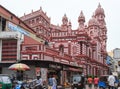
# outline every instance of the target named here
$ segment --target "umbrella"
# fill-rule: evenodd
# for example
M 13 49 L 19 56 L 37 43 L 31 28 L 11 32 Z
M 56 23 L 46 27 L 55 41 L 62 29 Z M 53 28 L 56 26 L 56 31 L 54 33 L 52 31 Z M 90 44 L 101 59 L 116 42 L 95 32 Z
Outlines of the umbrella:
M 15 63 L 17 64 L 12 64 L 11 67 L 10 65 L 8 69 L 13 70 L 17 70 L 22 71 L 29 70 L 31 68 L 27 65 L 22 63 Z

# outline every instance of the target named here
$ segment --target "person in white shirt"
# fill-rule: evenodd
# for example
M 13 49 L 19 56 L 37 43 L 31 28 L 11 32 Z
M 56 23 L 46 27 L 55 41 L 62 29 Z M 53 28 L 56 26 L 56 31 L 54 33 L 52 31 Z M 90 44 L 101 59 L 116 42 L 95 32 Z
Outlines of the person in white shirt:
M 53 84 L 52 89 L 57 89 L 57 81 L 55 77 L 55 76 L 54 74 L 52 80 L 53 78 Z
M 112 72 L 110 76 L 109 74 L 108 81 L 109 89 L 114 89 L 115 78 L 113 74 L 112 76 Z

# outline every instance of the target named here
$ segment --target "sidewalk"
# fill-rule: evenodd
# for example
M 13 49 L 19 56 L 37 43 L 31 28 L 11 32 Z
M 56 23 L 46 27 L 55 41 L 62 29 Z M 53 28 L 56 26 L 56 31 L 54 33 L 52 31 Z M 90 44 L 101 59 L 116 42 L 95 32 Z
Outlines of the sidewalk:
M 61 86 L 57 86 L 57 89 L 71 89 L 71 87 L 67 87 L 65 88 Z M 88 89 L 88 85 L 87 84 L 85 89 Z M 94 88 L 93 87 L 93 89 L 94 89 Z
M 62 86 L 58 86 L 58 89 L 71 89 L 71 87 L 63 88 Z M 88 85 L 86 83 L 85 88 L 85 89 L 89 89 Z M 92 85 L 92 89 L 95 89 L 94 86 L 95 85 Z M 120 87 L 118 88 L 119 89 L 120 89 Z M 97 89 L 99 89 L 98 87 Z
M 66 87 L 66 88 L 62 86 L 57 86 L 57 89 L 71 89 L 71 87 Z
M 89 89 L 88 85 L 86 83 L 85 88 L 85 89 Z M 71 89 L 71 87 L 67 88 L 63 88 L 66 89 Z M 94 85 L 92 85 L 92 89 L 94 89 Z M 119 87 L 118 89 L 120 89 Z
M 87 84 L 85 89 L 89 89 L 88 85 Z M 92 85 L 92 89 L 95 89 L 94 86 L 95 85 Z M 63 88 L 66 89 L 72 89 L 70 88 Z M 120 89 L 120 87 L 117 88 Z M 99 89 L 98 87 L 97 89 Z M 108 89 L 107 87 L 106 89 Z

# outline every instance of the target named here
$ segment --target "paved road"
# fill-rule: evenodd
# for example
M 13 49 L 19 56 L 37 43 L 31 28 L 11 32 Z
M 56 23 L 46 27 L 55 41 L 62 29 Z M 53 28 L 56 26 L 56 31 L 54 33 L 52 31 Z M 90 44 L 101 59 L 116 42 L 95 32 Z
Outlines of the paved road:
M 85 89 L 89 89 L 88 85 L 87 84 Z M 92 86 L 92 89 L 94 89 L 94 86 Z M 70 88 L 64 88 L 67 89 L 72 89 Z
M 88 85 L 87 84 L 85 89 L 89 89 Z M 94 86 L 95 85 L 92 85 L 92 89 L 95 89 Z M 70 88 L 64 88 L 67 89 L 72 89 Z M 99 89 L 98 87 L 97 89 Z M 118 89 L 120 89 L 119 87 Z
M 85 89 L 89 89 L 88 85 L 87 84 Z M 93 84 L 92 89 L 95 89 Z M 64 88 L 67 89 L 72 89 L 70 88 Z M 120 87 L 118 88 L 119 89 L 120 89 Z M 99 89 L 98 87 L 97 89 Z

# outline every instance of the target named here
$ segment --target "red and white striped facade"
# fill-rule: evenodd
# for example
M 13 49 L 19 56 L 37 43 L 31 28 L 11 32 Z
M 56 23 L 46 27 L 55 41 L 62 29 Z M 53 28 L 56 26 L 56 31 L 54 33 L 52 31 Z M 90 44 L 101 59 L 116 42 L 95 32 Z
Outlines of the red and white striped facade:
M 49 58 L 45 58 L 51 60 L 52 60 L 52 58 L 56 59 L 56 61 L 60 61 L 64 63 L 65 63 L 66 60 L 59 60 L 59 58 L 57 60 L 57 56 L 54 55 L 58 53 L 60 58 L 65 58 L 71 62 L 75 62 L 82 66 L 84 68 L 84 72 L 86 75 L 90 75 L 107 74 L 108 70 L 108 66 L 106 64 L 106 54 L 107 56 L 106 48 L 107 34 L 107 30 L 105 20 L 105 15 L 104 10 L 101 6 L 100 4 L 99 4 L 93 15 L 86 25 L 84 24 L 85 22 L 85 17 L 82 11 L 81 12 L 79 18 L 78 16 L 78 21 L 79 25 L 77 29 L 72 29 L 72 23 L 71 23 L 65 13 L 62 19 L 62 23 L 60 26 L 52 24 L 50 21 L 50 19 L 42 9 L 41 7 L 40 10 L 38 10 L 33 12 L 33 11 L 29 14 L 22 16 L 20 19 L 26 23 L 27 25 L 33 29 L 37 37 L 39 37 L 45 40 L 45 44 L 49 50 L 48 49 Z M 25 57 L 24 52 L 23 51 L 22 56 L 23 59 Z M 28 44 L 30 40 L 26 40 L 26 41 Z M 33 56 L 36 57 L 40 55 L 38 55 L 37 54 Z M 57 51 L 49 51 L 53 49 Z M 25 55 L 27 56 L 31 57 L 29 55 Z M 38 48 L 41 46 L 37 46 Z M 24 47 L 24 46 L 25 45 L 21 46 Z M 40 56 L 41 58 L 42 56 L 42 55 Z

